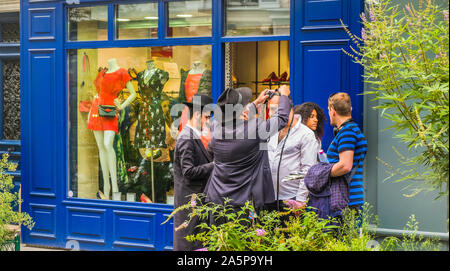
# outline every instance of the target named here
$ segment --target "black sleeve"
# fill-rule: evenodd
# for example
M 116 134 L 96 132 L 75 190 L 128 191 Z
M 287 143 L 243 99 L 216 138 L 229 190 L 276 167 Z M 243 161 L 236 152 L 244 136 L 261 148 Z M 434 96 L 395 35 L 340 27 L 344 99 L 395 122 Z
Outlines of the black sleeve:
M 191 180 L 208 178 L 213 168 L 213 164 L 212 162 L 196 166 L 195 167 L 196 154 L 195 150 L 194 141 L 190 139 L 178 139 L 182 142 L 179 142 L 179 149 L 180 161 L 182 173 L 185 177 Z

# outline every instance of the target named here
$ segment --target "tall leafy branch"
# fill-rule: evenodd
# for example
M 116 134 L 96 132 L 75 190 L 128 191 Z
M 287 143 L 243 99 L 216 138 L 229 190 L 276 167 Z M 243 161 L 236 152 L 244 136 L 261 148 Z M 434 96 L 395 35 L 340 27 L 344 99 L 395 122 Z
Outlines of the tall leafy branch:
M 401 176 L 397 181 L 415 180 L 412 196 L 425 189 L 439 191 L 439 196 L 448 195 L 449 171 L 449 32 L 448 2 L 445 7 L 437 5 L 434 0 L 420 0 L 404 6 L 393 5 L 390 0 L 381 0 L 366 4 L 365 13 L 361 14 L 362 31 L 360 35 L 353 34 L 341 23 L 353 42 L 347 50 L 342 50 L 355 61 L 364 67 L 364 79 L 372 88 L 364 93 L 378 102 L 375 108 L 381 110 L 381 115 L 393 123 L 386 129 L 393 129 L 395 137 L 406 143 L 410 151 L 407 156 L 399 155 L 402 168 L 395 169 L 391 176 Z

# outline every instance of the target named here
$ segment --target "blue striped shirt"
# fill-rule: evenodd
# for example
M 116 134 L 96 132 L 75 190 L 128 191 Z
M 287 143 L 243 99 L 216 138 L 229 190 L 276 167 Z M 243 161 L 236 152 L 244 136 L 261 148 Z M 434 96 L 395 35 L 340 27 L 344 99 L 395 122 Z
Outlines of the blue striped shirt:
M 337 163 L 339 160 L 339 153 L 350 150 L 354 151 L 352 170 L 360 160 L 354 176 L 349 185 L 349 205 L 360 205 L 364 204 L 363 175 L 363 164 L 365 156 L 367 152 L 367 142 L 364 135 L 354 121 L 349 121 L 341 128 L 334 138 L 329 147 L 327 153 L 328 161 L 331 163 Z

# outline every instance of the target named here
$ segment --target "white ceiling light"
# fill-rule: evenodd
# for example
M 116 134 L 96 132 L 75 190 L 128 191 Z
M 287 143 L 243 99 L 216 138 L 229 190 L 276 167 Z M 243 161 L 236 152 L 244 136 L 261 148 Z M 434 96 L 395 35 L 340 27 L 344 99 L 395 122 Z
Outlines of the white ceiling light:
M 193 16 L 194 15 L 188 14 L 178 14 L 175 16 L 183 18 L 189 18 Z
M 130 21 L 130 19 L 120 18 L 118 18 L 117 21 L 122 22 L 126 22 Z
M 159 18 L 154 16 L 150 16 L 148 17 L 144 17 L 145 19 L 152 20 L 156 20 Z

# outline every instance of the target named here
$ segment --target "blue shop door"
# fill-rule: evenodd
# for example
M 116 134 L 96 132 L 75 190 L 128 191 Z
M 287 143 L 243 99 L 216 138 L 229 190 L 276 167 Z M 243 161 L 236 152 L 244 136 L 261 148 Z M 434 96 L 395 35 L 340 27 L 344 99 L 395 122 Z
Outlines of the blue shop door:
M 360 94 L 363 90 L 360 66 L 352 61 L 341 49 L 349 50 L 352 41 L 342 27 L 340 18 L 353 34 L 359 34 L 361 29 L 359 16 L 363 9 L 363 0 L 329 0 L 325 1 L 309 0 L 295 0 L 294 33 L 295 50 L 293 54 L 294 60 L 294 75 L 293 79 L 294 93 L 294 104 L 299 104 L 305 102 L 315 102 L 323 109 L 328 121 L 325 125 L 325 133 L 321 147 L 326 151 L 333 137 L 332 128 L 329 124 L 327 102 L 330 94 L 343 91 L 349 93 L 352 101 L 353 117 L 358 124 L 362 127 L 363 100 Z

